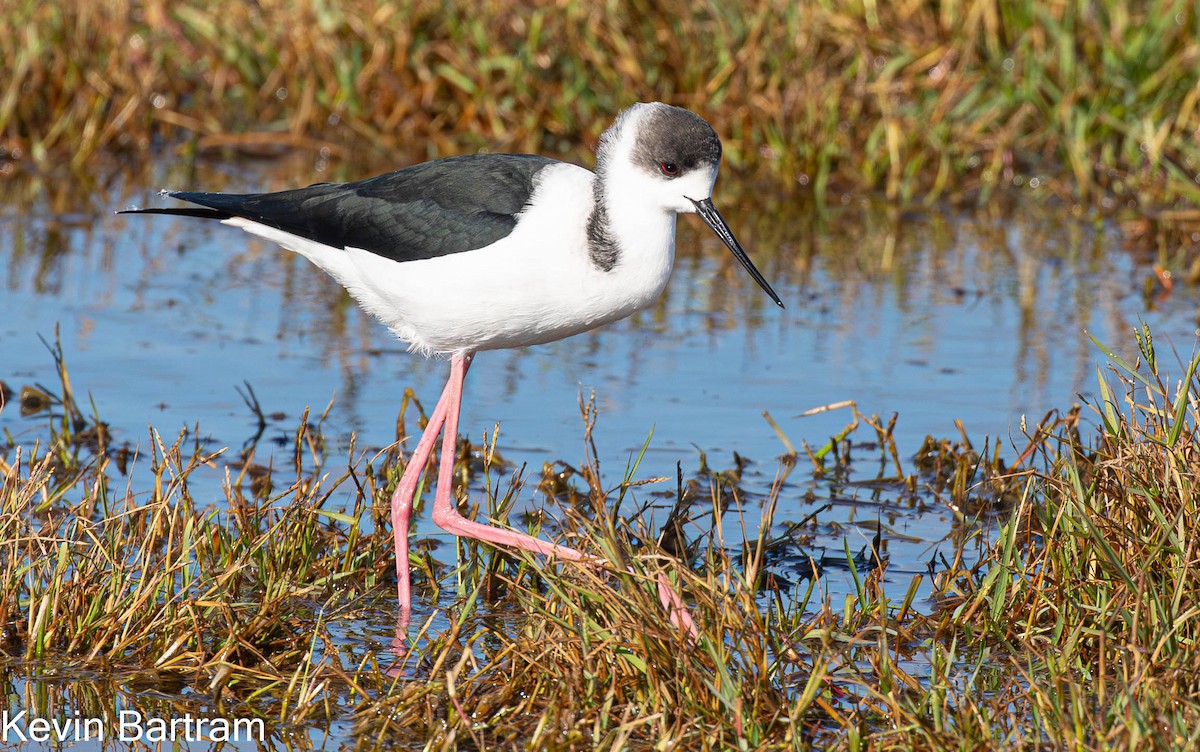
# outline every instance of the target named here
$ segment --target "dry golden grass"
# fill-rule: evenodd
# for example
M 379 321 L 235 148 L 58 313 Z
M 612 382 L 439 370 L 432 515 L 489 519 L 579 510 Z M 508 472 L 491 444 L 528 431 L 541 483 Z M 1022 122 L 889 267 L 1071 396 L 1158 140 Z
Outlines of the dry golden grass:
M 1151 221 L 1197 222 L 1186 210 L 1198 196 L 1200 110 L 1194 85 L 1200 20 L 1188 3 L 1115 0 L 1016 4 L 988 0 L 839 4 L 760 0 L 732 5 L 637 1 L 616 6 L 579 2 L 516 4 L 493 0 L 329 3 L 273 0 L 229 6 L 161 0 L 52 4 L 15 0 L 3 6 L 0 28 L 0 156 L 5 170 L 44 170 L 67 163 L 80 170 L 113 149 L 140 155 L 160 146 L 270 153 L 300 149 L 377 166 L 481 149 L 573 154 L 595 139 L 614 114 L 633 100 L 659 99 L 695 108 L 714 123 L 736 168 L 783 185 L 807 185 L 819 198 L 847 191 L 881 191 L 894 200 L 947 198 L 984 201 L 996 189 L 1027 189 L 1116 207 L 1131 202 Z

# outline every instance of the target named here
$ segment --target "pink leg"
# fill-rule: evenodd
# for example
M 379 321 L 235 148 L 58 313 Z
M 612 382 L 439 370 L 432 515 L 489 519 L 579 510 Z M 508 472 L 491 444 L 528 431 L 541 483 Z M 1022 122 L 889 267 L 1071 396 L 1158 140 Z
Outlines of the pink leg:
M 526 534 L 499 528 L 465 519 L 457 510 L 453 497 L 453 481 L 457 432 L 463 385 L 472 355 L 456 356 L 452 358 L 450 379 L 442 399 L 446 407 L 444 419 L 442 452 L 432 519 L 438 526 L 457 536 L 481 540 L 497 545 L 510 546 L 544 555 L 554 555 L 567 560 L 578 561 L 585 558 L 583 554 L 574 549 L 545 542 Z
M 671 587 L 670 582 L 665 573 L 658 573 L 658 591 L 660 602 L 667 611 L 672 624 L 677 628 L 685 628 L 693 639 L 698 637 L 698 632 L 688 609 L 679 596 Z
M 397 641 L 402 646 L 401 632 L 406 631 L 411 615 L 411 581 L 409 559 L 408 533 L 416 487 L 440 431 L 444 436 L 432 520 L 453 535 L 482 540 L 497 545 L 506 545 L 544 555 L 554 555 L 566 560 L 579 561 L 588 559 L 577 550 L 543 541 L 529 535 L 467 520 L 458 511 L 453 500 L 452 485 L 458 422 L 464 381 L 473 355 L 456 355 L 452 360 L 450 378 L 409 461 L 392 498 L 392 519 L 396 556 L 397 587 L 399 607 Z M 674 624 L 687 629 L 694 637 L 697 633 L 689 612 L 664 575 L 659 575 L 658 595 Z
M 447 414 L 447 398 L 451 389 L 449 383 L 438 402 L 416 447 L 412 453 L 401 479 L 393 494 L 391 519 L 393 527 L 396 556 L 396 567 L 400 626 L 406 630 L 411 613 L 411 580 L 409 558 L 409 527 L 413 509 L 414 497 L 420 476 L 426 465 L 430 454 L 436 442 Z

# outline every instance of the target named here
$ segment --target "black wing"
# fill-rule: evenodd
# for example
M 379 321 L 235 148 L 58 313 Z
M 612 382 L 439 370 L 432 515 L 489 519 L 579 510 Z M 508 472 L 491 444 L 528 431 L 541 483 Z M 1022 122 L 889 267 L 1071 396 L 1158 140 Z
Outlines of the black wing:
M 207 208 L 194 208 L 129 210 L 121 213 L 156 213 L 222 219 L 241 217 L 337 248 L 357 247 L 400 262 L 426 259 L 485 247 L 510 234 L 517 222 L 516 215 L 525 207 L 534 188 L 535 174 L 556 160 L 530 155 L 467 155 L 424 163 L 353 183 L 321 183 L 300 189 L 260 194 L 236 194 L 189 192 L 168 192 L 173 197 Z

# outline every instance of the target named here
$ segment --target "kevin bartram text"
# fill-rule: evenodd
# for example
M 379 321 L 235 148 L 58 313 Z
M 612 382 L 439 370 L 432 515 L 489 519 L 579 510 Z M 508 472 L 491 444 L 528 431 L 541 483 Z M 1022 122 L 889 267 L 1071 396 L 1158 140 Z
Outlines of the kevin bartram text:
M 48 718 L 32 715 L 26 710 L 15 712 L 3 709 L 0 713 L 0 743 L 40 742 L 95 741 L 115 740 L 124 742 L 231 741 L 265 741 L 265 723 L 260 718 L 213 718 L 185 715 L 169 718 L 149 717 L 136 710 L 121 710 L 112 718 L 90 717 L 71 715 Z

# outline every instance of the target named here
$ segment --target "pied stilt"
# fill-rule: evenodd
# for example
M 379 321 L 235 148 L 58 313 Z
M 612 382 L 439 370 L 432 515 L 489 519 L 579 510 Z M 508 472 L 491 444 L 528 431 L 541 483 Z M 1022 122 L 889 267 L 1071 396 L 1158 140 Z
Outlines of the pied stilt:
M 450 356 L 450 377 L 395 491 L 392 504 L 401 623 L 406 623 L 411 612 L 408 533 L 417 482 L 440 432 L 443 439 L 432 520 L 451 533 L 573 561 L 587 558 L 578 551 L 515 531 L 467 520 L 458 512 L 451 490 L 463 381 L 478 351 L 528 346 L 553 341 L 621 319 L 650 305 L 664 289 L 674 264 L 676 214 L 697 212 L 773 301 L 782 307 L 782 302 L 750 260 L 710 199 L 723 148 L 709 123 L 689 111 L 655 102 L 625 109 L 600 139 L 595 173 L 576 165 L 534 155 L 473 155 L 440 159 L 348 184 L 321 183 L 297 190 L 243 195 L 195 192 L 164 192 L 194 207 L 131 209 L 128 213 L 170 214 L 219 220 L 303 255 L 346 287 L 359 304 L 417 352 Z M 658 592 L 673 621 L 695 631 L 686 609 L 664 578 Z

